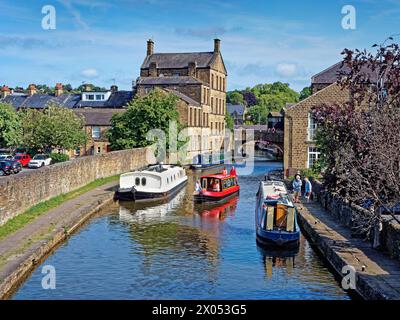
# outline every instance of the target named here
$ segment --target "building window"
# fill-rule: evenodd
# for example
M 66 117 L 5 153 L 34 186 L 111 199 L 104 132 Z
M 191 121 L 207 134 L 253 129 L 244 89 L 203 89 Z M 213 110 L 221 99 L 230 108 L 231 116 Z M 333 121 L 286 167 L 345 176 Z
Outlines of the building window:
M 105 99 L 105 95 L 103 94 L 96 94 L 96 100 L 104 100 Z
M 310 112 L 308 115 L 308 141 L 315 141 L 316 137 L 317 124 L 316 124 L 315 120 L 312 116 Z
M 100 127 L 96 126 L 95 126 L 93 127 L 92 128 L 92 138 L 97 139 L 99 139 L 101 135 L 101 132 Z
M 101 153 L 101 147 L 97 147 L 97 153 Z
M 211 78 L 211 86 L 213 90 L 214 88 L 214 76 L 212 73 Z
M 87 94 L 86 97 L 87 100 L 94 100 L 94 94 Z
M 320 154 L 320 153 L 317 147 L 309 147 L 308 150 L 308 168 L 313 168 L 314 164 L 318 161 Z

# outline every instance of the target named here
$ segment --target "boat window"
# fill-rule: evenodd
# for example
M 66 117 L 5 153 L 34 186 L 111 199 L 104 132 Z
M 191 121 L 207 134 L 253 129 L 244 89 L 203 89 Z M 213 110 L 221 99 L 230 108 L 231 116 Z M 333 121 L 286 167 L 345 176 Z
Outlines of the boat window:
M 169 178 L 167 178 L 167 185 L 169 182 Z
M 145 186 L 146 184 L 146 178 L 142 178 L 142 185 Z
M 135 180 L 135 185 L 139 186 L 140 184 L 140 178 L 137 177 Z

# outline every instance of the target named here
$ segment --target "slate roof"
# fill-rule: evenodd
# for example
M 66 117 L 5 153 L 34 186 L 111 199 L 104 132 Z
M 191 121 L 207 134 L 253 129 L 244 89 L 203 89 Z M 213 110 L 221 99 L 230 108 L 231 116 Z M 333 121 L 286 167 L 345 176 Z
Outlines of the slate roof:
M 235 111 L 238 115 L 242 116 L 244 114 L 245 110 L 245 106 L 241 104 L 229 104 L 229 103 L 225 106 L 227 107 L 227 111 L 232 115 Z
M 137 85 L 182 85 L 199 84 L 203 84 L 201 81 L 193 77 L 189 76 L 177 76 L 175 77 L 166 76 L 162 77 L 140 77 L 137 82 Z
M 313 76 L 312 76 L 311 80 L 312 84 L 331 84 L 336 82 L 339 78 L 339 73 L 342 72 L 349 72 L 350 70 L 348 66 L 346 65 L 342 65 L 342 62 L 338 62 L 332 66 Z M 362 72 L 370 76 L 371 81 L 376 81 L 377 78 L 375 73 L 370 70 L 369 68 L 364 67 L 363 69 L 362 67 Z
M 198 68 L 208 67 L 210 64 L 214 55 L 214 52 L 194 52 L 192 53 L 156 53 L 146 57 L 141 67 L 143 69 L 148 69 L 151 63 L 155 62 L 157 64 L 157 68 L 166 68 L 164 69 L 173 68 L 187 68 L 190 62 L 196 62 Z
M 76 114 L 81 115 L 85 118 L 85 121 L 86 125 L 91 126 L 110 126 L 110 121 L 112 116 L 117 113 L 125 112 L 125 110 L 123 109 L 92 109 L 84 110 L 76 109 L 75 112 Z
M 166 89 L 166 91 L 173 93 L 175 95 L 189 104 L 189 105 L 199 107 L 201 106 L 201 104 L 193 99 L 178 91 L 170 89 Z
M 68 94 L 70 93 L 63 94 L 57 97 L 50 94 L 35 94 L 31 96 L 25 95 L 9 95 L 2 99 L 0 101 L 13 105 L 15 109 L 24 108 L 30 108 L 41 109 L 47 106 L 49 103 L 54 102 L 65 107 L 70 108 L 92 107 L 93 108 L 123 108 L 133 97 L 133 91 L 118 91 L 111 94 L 109 99 L 105 101 L 81 101 L 81 94 Z

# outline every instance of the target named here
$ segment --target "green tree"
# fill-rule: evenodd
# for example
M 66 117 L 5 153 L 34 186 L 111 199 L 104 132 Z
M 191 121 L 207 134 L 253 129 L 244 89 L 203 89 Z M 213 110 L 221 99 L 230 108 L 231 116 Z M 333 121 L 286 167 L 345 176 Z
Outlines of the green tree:
M 233 104 L 244 104 L 244 100 L 243 95 L 240 91 L 234 91 L 232 92 L 228 92 L 227 95 L 227 102 Z
M 20 117 L 19 116 L 13 107 L 7 104 L 0 103 L 0 147 L 14 147 L 21 143 L 22 133 Z
M 169 127 L 170 121 L 175 121 L 178 125 L 178 133 L 183 127 L 179 123 L 179 114 L 177 108 L 177 104 L 178 98 L 174 95 L 170 93 L 166 93 L 158 89 L 154 89 L 147 95 L 143 97 L 138 96 L 128 104 L 127 112 L 115 114 L 111 120 L 111 127 L 107 134 L 110 142 L 110 146 L 112 150 L 120 150 L 147 146 L 152 143 L 146 139 L 148 132 L 154 129 L 162 130 L 165 134 L 168 144 L 169 138 Z
M 232 116 L 227 111 L 225 118 L 226 127 L 230 130 L 233 130 L 234 128 L 234 120 Z
M 77 115 L 71 110 L 66 108 L 61 107 L 55 104 L 50 104 L 43 112 L 32 109 L 22 111 L 23 133 L 23 140 L 25 145 L 39 150 L 46 151 L 50 150 L 54 148 L 68 150 L 73 149 L 85 143 L 87 139 L 87 136 L 84 130 L 84 118 Z
M 303 100 L 312 95 L 312 92 L 311 87 L 305 87 L 305 89 L 304 87 L 300 93 L 299 101 Z
M 261 105 L 256 105 L 249 108 L 248 114 L 251 118 L 252 123 L 255 124 L 267 124 L 268 120 L 268 110 L 265 106 Z

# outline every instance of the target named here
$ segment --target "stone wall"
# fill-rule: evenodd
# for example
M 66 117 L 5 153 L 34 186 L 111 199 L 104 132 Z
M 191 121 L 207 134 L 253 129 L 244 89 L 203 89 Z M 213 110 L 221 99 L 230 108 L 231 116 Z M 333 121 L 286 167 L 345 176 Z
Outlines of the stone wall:
M 136 149 L 112 152 L 93 156 L 84 157 L 46 167 L 36 170 L 28 170 L 18 174 L 0 178 L 0 226 L 10 219 L 22 213 L 32 206 L 46 200 L 64 193 L 69 192 L 85 185 L 97 179 L 111 176 L 130 171 L 147 165 L 146 158 L 147 148 Z
M 337 197 L 331 195 L 325 191 L 322 184 L 318 181 L 313 181 L 313 190 L 317 200 L 327 212 L 343 225 L 351 229 L 354 237 L 361 237 L 366 238 L 366 234 L 359 232 L 366 220 L 359 217 L 366 217 L 371 216 L 371 212 L 368 210 Z M 386 252 L 392 257 L 400 260 L 400 224 L 397 222 L 400 221 L 400 216 L 396 216 L 398 221 L 389 215 L 382 215 L 382 227 L 379 235 L 380 243 L 379 250 Z M 373 234 L 370 234 L 367 239 L 372 242 L 373 240 Z

